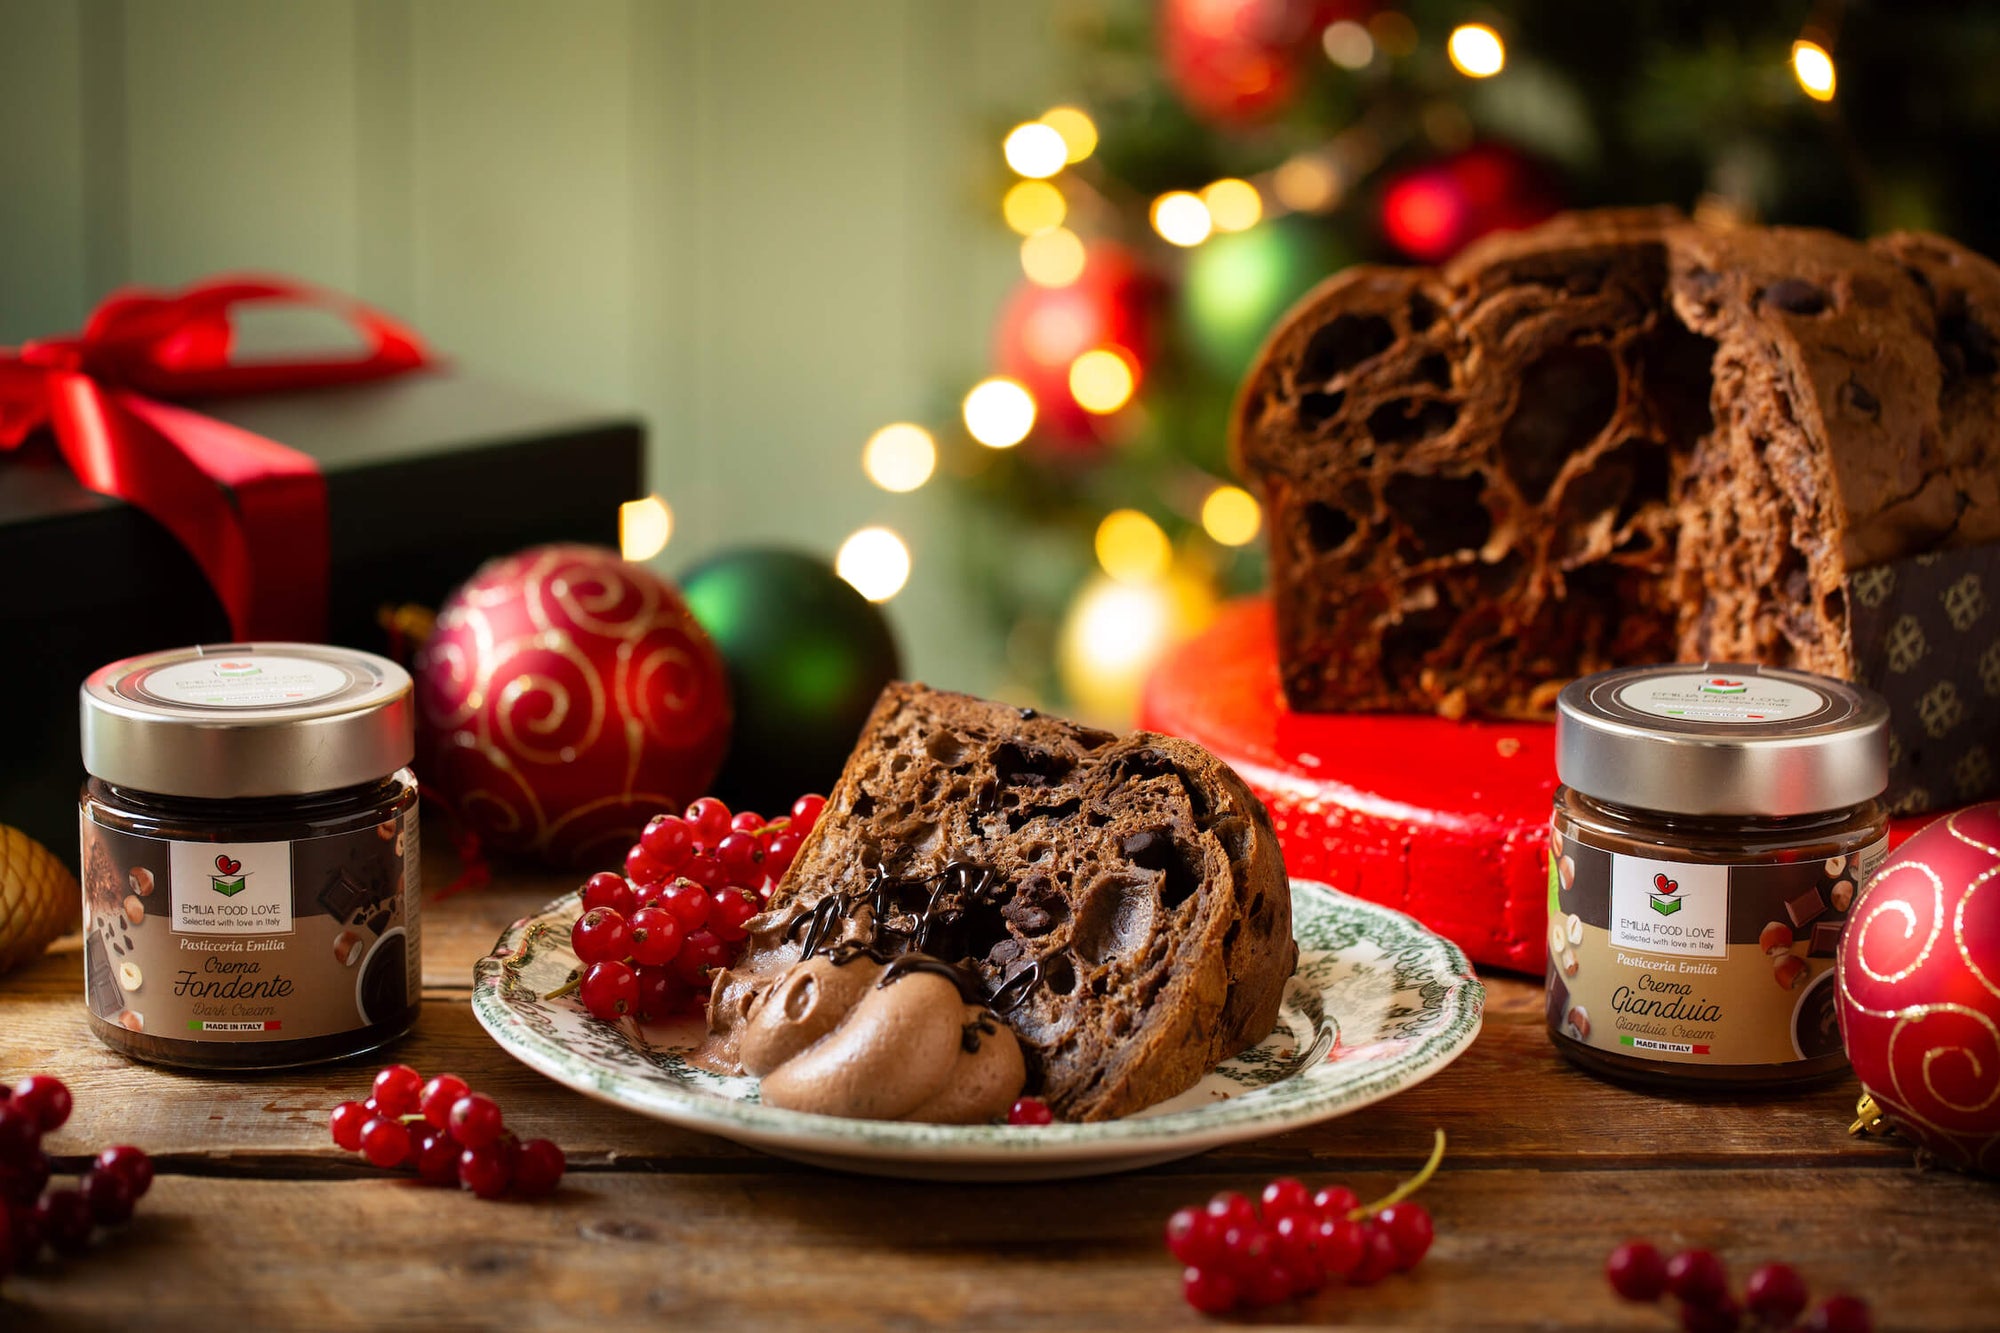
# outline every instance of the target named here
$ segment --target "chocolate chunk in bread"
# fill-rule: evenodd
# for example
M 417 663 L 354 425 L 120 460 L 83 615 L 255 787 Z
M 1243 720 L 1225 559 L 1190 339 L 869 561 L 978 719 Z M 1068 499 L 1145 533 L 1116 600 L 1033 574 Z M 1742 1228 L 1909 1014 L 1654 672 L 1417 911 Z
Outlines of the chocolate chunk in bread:
M 1006 1014 L 1039 1072 L 1041 1094 L 1064 1119 L 1099 1120 L 1127 1114 L 1189 1088 L 1213 1066 L 1270 1033 L 1295 960 L 1289 890 L 1276 838 L 1262 805 L 1230 769 L 1195 744 L 1145 732 L 1119 737 L 1035 712 L 898 682 L 882 694 L 821 818 L 772 898 L 772 912 L 810 908 L 831 894 L 863 891 L 879 869 L 900 880 L 924 880 L 958 861 L 993 869 L 1000 887 L 963 923 L 964 960 L 992 993 L 1033 966 L 1041 980 Z
M 1848 573 L 1886 559 L 2000 536 L 2000 438 L 1989 428 L 2000 385 L 2000 268 L 1938 237 L 1898 235 L 1864 245 L 1821 231 L 1692 225 L 1667 209 L 1578 214 L 1479 243 L 1443 270 L 1352 268 L 1321 285 L 1277 330 L 1243 388 L 1232 432 L 1238 466 L 1266 497 L 1284 688 L 1293 707 L 1544 716 L 1567 679 L 1615 665 L 1660 660 L 1751 660 L 1853 677 L 1857 667 L 1843 588 Z

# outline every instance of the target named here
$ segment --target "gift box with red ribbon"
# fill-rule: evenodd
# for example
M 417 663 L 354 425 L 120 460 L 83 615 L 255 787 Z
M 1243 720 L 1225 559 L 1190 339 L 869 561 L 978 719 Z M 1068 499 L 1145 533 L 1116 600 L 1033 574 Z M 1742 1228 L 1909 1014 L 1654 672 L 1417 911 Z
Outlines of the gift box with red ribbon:
M 96 309 L 81 334 L 0 350 L 0 696 L 15 700 L 0 769 L 0 818 L 67 854 L 80 773 L 74 691 L 88 671 L 118 657 L 196 642 L 287 639 L 336 642 L 381 651 L 392 647 L 385 609 L 435 605 L 485 558 L 539 542 L 567 540 L 616 545 L 618 504 L 644 494 L 643 425 L 629 413 L 603 411 L 463 374 L 442 364 L 417 335 L 386 315 L 337 294 L 276 278 L 226 278 L 171 293 L 121 292 Z M 358 351 L 254 360 L 238 351 L 240 316 L 255 308 L 317 312 L 342 321 Z

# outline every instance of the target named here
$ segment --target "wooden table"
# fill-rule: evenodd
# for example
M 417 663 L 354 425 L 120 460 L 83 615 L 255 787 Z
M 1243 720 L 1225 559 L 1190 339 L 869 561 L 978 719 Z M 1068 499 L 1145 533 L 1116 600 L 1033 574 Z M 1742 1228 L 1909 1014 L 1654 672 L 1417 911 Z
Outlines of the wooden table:
M 1204 1322 L 1183 1304 L 1159 1230 L 1173 1207 L 1288 1173 L 1379 1193 L 1421 1161 L 1438 1126 L 1451 1138 L 1444 1170 L 1425 1192 L 1440 1234 L 1422 1268 L 1369 1289 L 1332 1288 L 1266 1322 L 1445 1328 L 1676 1328 L 1666 1312 L 1618 1304 L 1600 1274 L 1606 1251 L 1628 1236 L 1715 1247 L 1738 1273 L 1771 1256 L 1795 1263 L 1820 1293 L 1843 1286 L 1873 1301 L 1881 1328 L 1991 1328 L 2000 1323 L 2000 1184 L 1917 1169 L 1907 1148 L 1848 1138 L 1853 1083 L 1794 1097 L 1673 1098 L 1624 1090 L 1570 1070 L 1543 1035 L 1539 984 L 1492 975 L 1484 1031 L 1469 1053 L 1429 1082 L 1372 1109 L 1314 1128 L 1125 1176 L 1021 1186 L 906 1184 L 819 1172 L 588 1101 L 513 1063 L 475 1025 L 468 1003 L 472 964 L 508 922 L 573 885 L 569 877 L 515 876 L 427 907 L 424 928 L 425 1009 L 420 1029 L 393 1054 L 427 1074 L 454 1071 L 501 1100 L 512 1127 L 562 1143 L 572 1168 L 558 1197 L 536 1204 L 485 1202 L 377 1172 L 329 1143 L 325 1115 L 341 1099 L 362 1096 L 378 1061 L 255 1077 L 188 1076 L 132 1064 L 98 1045 L 85 1028 L 78 952 L 69 946 L 0 981 L 0 1076 L 51 1071 L 73 1087 L 78 1109 L 48 1146 L 70 1169 L 104 1143 L 131 1141 L 153 1152 L 161 1174 L 133 1224 L 86 1255 L 5 1280 L 0 1327 L 456 1329 L 494 1327 L 1151 1328 Z M 448 860 L 426 868 L 435 886 L 456 872 Z

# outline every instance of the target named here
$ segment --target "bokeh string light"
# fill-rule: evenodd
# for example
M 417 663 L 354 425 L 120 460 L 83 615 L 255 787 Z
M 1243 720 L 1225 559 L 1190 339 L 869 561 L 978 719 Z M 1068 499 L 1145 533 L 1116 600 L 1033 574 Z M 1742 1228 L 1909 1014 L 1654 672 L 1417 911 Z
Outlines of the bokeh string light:
M 1003 142 L 1003 152 L 1008 165 L 1019 175 L 1029 178 L 1045 178 L 1058 174 L 1068 162 L 1068 147 L 1062 135 L 1054 128 L 1039 122 L 1030 122 L 1015 127 Z
M 1101 415 L 1117 411 L 1130 401 L 1137 386 L 1136 372 L 1129 357 L 1116 349 L 1102 348 L 1085 352 L 1073 361 L 1068 371 L 1068 384 L 1072 397 L 1087 412 Z
M 1224 232 L 1241 232 L 1255 226 L 1263 216 L 1263 201 L 1256 187 L 1247 181 L 1235 178 L 1226 178 L 1212 183 L 1202 191 L 1201 198 L 1216 231 Z
M 1256 537 L 1261 525 L 1261 511 L 1258 502 L 1246 489 L 1233 485 L 1220 485 L 1209 493 L 1202 505 L 1200 517 L 1203 528 L 1210 538 L 1223 546 L 1238 547 L 1246 545 Z
M 876 486 L 893 493 L 906 493 L 917 489 L 930 479 L 936 466 L 937 452 L 934 437 L 920 425 L 904 422 L 883 427 L 870 436 L 863 449 L 863 467 L 868 477 Z
M 1835 95 L 1837 79 L 1836 70 L 1830 53 L 1815 41 L 1802 38 L 1794 43 L 1791 52 L 1791 64 L 1794 75 L 1801 89 L 1812 99 L 1823 102 L 1831 101 Z
M 673 519 L 671 509 L 659 495 L 649 496 L 621 504 L 619 514 L 620 552 L 625 560 L 639 562 L 650 560 L 664 550 L 672 535 Z
M 886 527 L 874 526 L 857 530 L 843 542 L 836 556 L 835 569 L 839 576 L 872 602 L 884 602 L 895 596 L 907 582 L 912 566 L 909 550 L 898 534 Z
M 1032 431 L 1036 415 L 1036 405 L 1031 395 L 1019 381 L 1003 376 L 995 376 L 982 381 L 967 394 L 963 404 L 963 418 L 968 432 L 980 443 L 992 448 L 1008 448 L 1020 443 Z
M 1122 583 L 1145 583 L 1164 577 L 1172 562 L 1172 546 L 1163 529 L 1149 516 L 1135 509 L 1116 509 L 1101 521 L 1096 531 L 1094 545 L 1099 564 L 1110 577 Z
M 1452 31 L 1447 42 L 1447 54 L 1452 64 L 1460 73 L 1473 78 L 1484 78 L 1499 74 L 1504 67 L 1506 56 L 1504 43 L 1496 30 L 1484 24 L 1471 23 L 1461 25 Z
M 1151 211 L 1152 225 L 1161 237 L 1176 246 L 1189 247 L 1199 245 L 1211 234 L 1213 223 L 1207 207 L 1198 195 L 1185 191 L 1174 191 L 1162 195 L 1154 201 Z
M 1010 229 L 1024 236 L 1030 236 L 1060 226 L 1067 216 L 1067 202 L 1057 187 L 1044 180 L 1031 179 L 1018 181 L 1007 190 L 1002 202 L 1003 217 Z
M 1086 265 L 1086 252 L 1084 244 L 1076 234 L 1066 228 L 1058 226 L 1029 235 L 1021 242 L 1020 255 L 1023 272 L 1029 281 L 1044 287 L 1060 287 L 1070 285 L 1083 275 Z
M 1068 106 L 1050 108 L 1041 118 L 1041 123 L 1055 130 L 1064 141 L 1067 162 L 1073 164 L 1087 159 L 1096 148 L 1099 138 L 1097 129 L 1091 118 L 1079 108 Z

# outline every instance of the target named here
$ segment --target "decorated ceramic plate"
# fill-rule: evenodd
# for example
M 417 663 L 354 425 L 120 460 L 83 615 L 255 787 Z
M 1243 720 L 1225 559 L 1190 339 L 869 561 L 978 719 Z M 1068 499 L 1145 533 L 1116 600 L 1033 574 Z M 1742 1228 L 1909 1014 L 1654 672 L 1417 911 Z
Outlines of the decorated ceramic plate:
M 499 1044 L 530 1067 L 580 1092 L 648 1116 L 808 1163 L 873 1174 L 948 1179 L 1043 1179 L 1132 1169 L 1334 1118 L 1386 1098 L 1431 1076 L 1465 1050 L 1479 1031 L 1484 993 L 1460 949 L 1407 916 L 1310 881 L 1293 880 L 1294 933 L 1302 953 L 1274 1031 L 1265 1041 L 1217 1067 L 1194 1088 L 1137 1115 L 1107 1122 L 1039 1127 L 958 1126 L 851 1120 L 760 1105 L 755 1078 L 722 1076 L 693 1066 L 685 1059 L 701 1035 L 698 1024 L 615 1027 L 590 1018 L 573 996 L 551 1000 L 576 965 L 568 934 L 579 908 L 573 893 L 511 926 L 475 969 L 475 1016 Z

